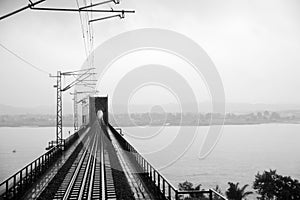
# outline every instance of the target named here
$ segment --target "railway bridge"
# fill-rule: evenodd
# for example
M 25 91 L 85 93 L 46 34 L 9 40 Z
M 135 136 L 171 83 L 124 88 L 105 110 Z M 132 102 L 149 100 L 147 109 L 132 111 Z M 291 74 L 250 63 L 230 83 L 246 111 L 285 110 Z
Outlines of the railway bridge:
M 78 131 L 63 141 L 63 146 L 58 146 L 53 143 L 50 144 L 47 152 L 14 174 L 0 185 L 0 199 L 36 199 L 40 200 L 49 199 L 65 200 L 70 199 L 144 199 L 180 200 L 191 196 L 194 199 L 220 200 L 226 198 L 212 189 L 197 191 L 181 191 L 174 186 L 145 159 L 122 135 L 118 130 L 110 125 L 108 120 L 107 101 L 107 97 L 89 97 L 89 103 L 88 110 L 83 117 L 87 123 Z

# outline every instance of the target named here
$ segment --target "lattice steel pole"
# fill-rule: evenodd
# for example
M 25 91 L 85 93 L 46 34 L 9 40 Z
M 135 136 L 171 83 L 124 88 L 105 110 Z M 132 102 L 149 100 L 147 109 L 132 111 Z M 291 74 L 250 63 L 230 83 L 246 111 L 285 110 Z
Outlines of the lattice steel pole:
M 78 112 L 77 97 L 77 92 L 75 89 L 74 94 L 74 132 L 78 131 Z
M 57 86 L 56 84 L 57 92 L 57 111 L 56 128 L 56 139 L 57 145 L 60 149 L 62 146 L 63 135 L 62 128 L 62 98 L 61 81 L 61 71 L 58 71 L 57 74 Z

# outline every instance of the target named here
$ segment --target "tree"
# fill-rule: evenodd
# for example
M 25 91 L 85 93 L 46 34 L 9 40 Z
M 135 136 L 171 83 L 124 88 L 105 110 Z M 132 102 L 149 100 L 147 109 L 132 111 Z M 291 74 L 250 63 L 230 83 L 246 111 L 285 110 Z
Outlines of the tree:
M 206 119 L 209 120 L 212 118 L 212 113 L 206 113 L 205 116 Z
M 268 118 L 270 114 L 269 111 L 264 111 L 264 117 Z
M 253 186 L 253 187 L 257 192 L 260 196 L 259 199 L 262 200 L 275 200 L 273 199 L 280 200 L 293 200 L 300 199 L 300 184 L 298 180 L 294 179 L 293 179 L 289 176 L 284 176 L 277 174 L 276 170 L 271 170 L 269 171 L 265 171 L 261 174 L 259 173 L 255 176 L 255 180 Z
M 214 189 L 215 191 L 222 195 L 222 192 L 220 187 L 218 186 L 220 185 L 216 185 Z M 213 200 L 222 200 L 222 198 L 215 194 L 213 194 Z
M 182 191 L 187 190 L 193 190 L 193 184 L 190 182 L 186 181 L 182 183 L 178 183 L 180 184 L 178 186 L 179 190 L 184 190 Z
M 263 117 L 262 113 L 260 112 L 257 113 L 257 118 L 260 119 Z
M 271 117 L 269 118 L 274 119 L 276 119 L 274 120 L 280 119 L 280 114 L 279 114 L 276 112 L 272 112 Z
M 190 182 L 186 181 L 182 183 L 181 184 L 180 182 L 178 186 L 179 190 L 186 191 L 200 191 L 201 185 L 202 184 L 199 184 L 195 187 L 192 186 L 194 185 Z M 204 197 L 203 194 L 199 193 L 192 193 L 189 195 L 190 196 L 183 199 L 187 199 L 189 200 L 202 198 Z
M 265 171 L 263 174 L 259 174 L 259 173 L 255 176 L 255 180 L 253 186 L 254 189 L 258 191 L 256 192 L 262 196 L 258 198 L 260 199 L 263 200 L 271 200 L 275 198 L 276 194 L 276 187 L 275 182 L 277 181 L 277 177 L 276 170 L 270 170 L 269 172 Z
M 239 183 L 233 184 L 235 183 L 229 182 L 228 181 L 229 187 L 226 192 L 226 196 L 227 196 L 229 200 L 240 200 L 247 199 L 245 198 L 254 192 L 251 191 L 245 191 L 246 189 L 249 185 L 247 184 L 245 185 L 241 188 L 239 188 Z

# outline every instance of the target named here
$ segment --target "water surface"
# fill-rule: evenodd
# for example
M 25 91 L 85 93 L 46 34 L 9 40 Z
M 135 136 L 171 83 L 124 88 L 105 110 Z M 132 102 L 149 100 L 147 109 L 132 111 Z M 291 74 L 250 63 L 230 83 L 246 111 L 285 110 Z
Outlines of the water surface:
M 206 158 L 202 160 L 198 159 L 199 149 L 209 127 L 197 127 L 196 137 L 191 146 L 183 155 L 180 159 L 175 159 L 172 165 L 163 168 L 161 165 L 167 158 L 161 155 L 155 155 L 155 159 L 151 158 L 154 152 L 169 146 L 173 141 L 180 127 L 166 127 L 162 129 L 158 127 L 127 127 L 122 129 L 126 137 L 156 168 L 161 168 L 160 172 L 176 186 L 181 182 L 187 180 L 196 184 L 201 183 L 203 188 L 207 188 L 214 187 L 218 184 L 224 192 L 228 187 L 227 182 L 229 181 L 252 185 L 256 172 L 271 169 L 277 169 L 279 174 L 291 176 L 300 180 L 300 125 L 294 124 L 263 124 L 261 125 L 228 125 L 224 126 L 222 136 L 213 152 Z M 0 130 L 0 180 L 1 182 L 33 160 L 44 153 L 48 141 L 55 139 L 55 127 L 36 128 L 28 127 L 9 128 L 3 127 Z M 186 134 L 189 134 L 196 127 L 185 127 Z M 69 128 L 63 132 L 68 136 L 68 131 L 73 129 Z
M 4 181 L 7 178 L 15 173 L 41 155 L 46 152 L 45 148 L 48 144 L 49 141 L 53 140 L 56 136 L 55 127 L 1 127 L 0 130 L 0 182 Z M 72 132 L 72 128 L 64 128 L 64 137 L 67 137 L 69 135 L 68 131 Z
M 224 126 L 222 135 L 216 147 L 210 155 L 201 161 L 198 157 L 199 150 L 209 127 L 199 127 L 195 140 L 191 146 L 180 159 L 176 160 L 173 164 L 161 170 L 162 174 L 166 176 L 176 187 L 180 182 L 187 180 L 196 184 L 202 183 L 203 188 L 215 187 L 218 184 L 224 192 L 228 187 L 227 182 L 240 182 L 240 184 L 249 184 L 251 189 L 254 179 L 255 174 L 264 170 L 273 169 L 277 169 L 279 174 L 291 176 L 300 180 L 300 125 L 294 124 L 264 124 L 260 125 L 228 125 Z M 156 135 L 152 133 L 157 133 L 157 128 L 153 127 L 142 128 L 140 127 L 124 128 L 125 136 L 137 149 L 157 167 L 161 167 L 160 164 L 167 158 L 159 155 L 154 159 L 150 156 L 156 148 L 158 150 L 165 147 L 166 144 L 171 144 L 174 137 L 175 137 L 179 127 L 168 127 L 161 131 Z M 140 131 L 143 131 L 143 138 L 137 138 Z M 153 136 L 146 139 L 147 134 Z

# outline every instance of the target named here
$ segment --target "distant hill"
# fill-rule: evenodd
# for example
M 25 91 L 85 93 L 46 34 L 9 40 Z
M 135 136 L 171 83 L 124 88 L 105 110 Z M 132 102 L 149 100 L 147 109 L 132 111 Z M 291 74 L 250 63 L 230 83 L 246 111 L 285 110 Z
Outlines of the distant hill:
M 226 105 L 226 111 L 229 112 L 235 113 L 238 112 L 249 112 L 266 111 L 264 110 L 273 111 L 288 111 L 300 110 L 300 104 L 258 104 L 240 103 L 229 103 L 227 104 Z
M 56 106 L 54 105 L 37 106 L 35 107 L 19 107 L 7 105 L 0 104 L 0 115 L 10 115 L 29 114 L 36 114 L 45 115 L 52 114 L 56 114 Z M 63 109 L 64 114 L 71 114 L 73 113 L 72 104 L 70 103 L 65 103 Z
M 300 110 L 300 104 L 261 104 L 239 103 L 226 103 L 226 112 L 235 113 L 245 113 L 263 111 L 267 110 L 270 111 L 291 111 Z M 149 112 L 150 105 L 133 105 L 135 106 L 130 106 L 130 112 L 134 113 L 138 113 Z M 212 107 L 211 103 L 207 102 L 203 102 L 199 104 L 199 112 L 201 113 L 205 113 L 212 112 Z M 178 105 L 174 104 L 166 104 L 161 106 L 163 107 L 165 112 L 179 112 Z M 114 113 L 125 113 L 123 112 L 128 110 L 127 109 L 126 105 L 118 105 L 113 108 Z M 191 112 L 191 113 L 195 112 L 195 111 L 192 106 L 191 106 L 187 103 L 185 103 L 183 107 L 187 108 L 182 112 Z
M 268 110 L 269 111 L 295 111 L 300 110 L 300 104 L 260 104 L 238 103 L 226 103 L 226 112 L 235 113 L 246 113 L 262 111 Z M 51 114 L 56 114 L 56 106 L 54 105 L 39 106 L 33 107 L 20 107 L 0 104 L 0 115 L 8 115 L 31 114 L 37 114 L 44 115 L 48 114 L 53 115 Z M 129 107 L 130 112 L 135 113 L 140 113 L 149 112 L 150 105 L 134 105 Z M 163 107 L 165 112 L 172 113 L 180 112 L 178 105 L 174 104 L 166 104 L 161 106 Z M 206 113 L 211 112 L 211 104 L 208 102 L 203 102 L 199 104 L 199 113 Z M 63 107 L 63 111 L 65 115 L 73 113 L 73 104 L 70 102 L 65 102 Z M 116 105 L 113 109 L 114 113 L 117 114 L 127 112 L 128 108 L 124 105 Z M 194 113 L 195 111 L 191 105 L 186 102 L 184 106 L 186 109 L 182 112 L 189 112 Z M 111 112 L 111 108 L 108 110 Z M 79 107 L 80 110 L 80 104 Z

